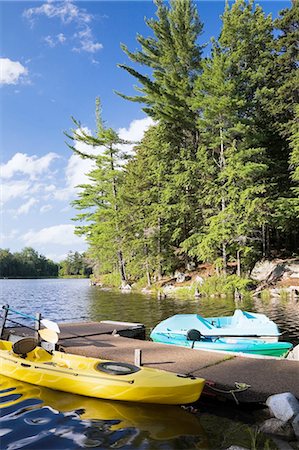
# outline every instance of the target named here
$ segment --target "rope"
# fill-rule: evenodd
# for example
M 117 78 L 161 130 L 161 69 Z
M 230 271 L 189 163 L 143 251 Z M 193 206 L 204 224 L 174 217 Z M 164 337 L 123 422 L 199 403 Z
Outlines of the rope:
M 225 390 L 217 388 L 214 387 L 208 384 L 205 386 L 207 387 L 214 391 L 227 394 L 231 394 L 237 405 L 239 405 L 239 402 L 235 394 L 236 393 L 242 392 L 245 391 L 251 387 L 252 386 L 245 383 L 243 383 L 235 382 L 235 385 L 236 389 Z

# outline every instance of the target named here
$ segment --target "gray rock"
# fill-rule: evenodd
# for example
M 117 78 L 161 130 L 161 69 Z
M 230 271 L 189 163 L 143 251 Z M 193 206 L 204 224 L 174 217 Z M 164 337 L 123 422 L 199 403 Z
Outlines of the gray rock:
M 129 284 L 122 284 L 121 289 L 123 291 L 131 291 L 132 288 L 131 287 Z
M 287 439 L 292 439 L 294 436 L 293 428 L 289 422 L 285 422 L 279 419 L 275 418 L 272 418 L 267 420 L 260 426 L 259 431 L 263 433 L 270 434 L 286 438 Z
M 183 273 L 178 273 L 176 277 L 176 279 L 177 283 L 181 283 L 185 281 L 186 275 Z
M 198 274 L 195 278 L 195 282 L 201 285 L 204 283 L 204 279 L 200 276 Z
M 292 426 L 295 434 L 298 440 L 299 440 L 299 414 L 297 414 L 293 420 L 292 422 Z
M 277 437 L 272 437 L 272 440 L 276 446 L 278 450 L 294 450 L 294 447 L 290 445 L 287 441 L 281 439 L 275 438 Z
M 283 393 L 281 394 L 276 394 L 269 397 L 266 402 L 267 406 L 269 407 L 272 414 L 278 419 L 282 421 L 286 422 L 292 418 L 299 413 L 299 402 L 293 394 L 289 393 Z
M 257 281 L 263 281 L 267 280 L 276 266 L 276 262 L 274 261 L 263 260 L 256 263 L 251 273 L 251 278 Z
M 276 281 L 282 278 L 286 280 L 287 279 L 295 280 L 295 279 L 299 278 L 299 260 L 289 259 L 284 260 L 280 259 L 276 259 L 274 260 L 264 260 L 257 262 L 251 273 L 251 277 L 255 280 L 260 282 L 265 281 L 269 282 L 272 281 Z M 293 286 L 297 289 L 298 289 L 298 286 Z
M 225 450 L 250 450 L 248 449 L 247 448 L 236 445 L 231 445 L 230 447 Z
M 297 345 L 296 345 L 288 355 L 286 359 L 292 360 L 299 361 L 299 344 Z

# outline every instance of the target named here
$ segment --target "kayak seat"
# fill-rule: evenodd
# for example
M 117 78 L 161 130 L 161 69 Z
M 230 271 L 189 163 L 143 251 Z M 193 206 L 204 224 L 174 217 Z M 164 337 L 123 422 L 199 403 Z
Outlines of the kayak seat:
M 23 338 L 13 344 L 12 349 L 15 354 L 19 355 L 24 358 L 26 358 L 27 354 L 34 350 L 36 348 L 37 344 L 38 343 L 36 339 L 32 338 Z
M 98 364 L 97 364 L 95 368 L 99 371 L 100 371 L 113 375 L 127 375 L 135 373 L 141 370 L 140 367 L 128 363 L 116 362 L 102 362 Z

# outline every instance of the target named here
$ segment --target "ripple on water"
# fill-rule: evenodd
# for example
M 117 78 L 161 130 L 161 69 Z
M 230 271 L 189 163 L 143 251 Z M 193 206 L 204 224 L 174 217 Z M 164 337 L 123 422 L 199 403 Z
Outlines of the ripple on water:
M 198 418 L 179 407 L 148 405 L 106 401 L 64 393 L 19 382 L 15 380 L 0 376 L 1 387 L 0 394 L 2 401 L 0 405 L 1 415 L 0 423 L 2 432 L 1 441 L 1 448 L 11 450 L 23 448 L 32 449 L 54 449 L 97 448 L 101 449 L 114 448 L 151 448 L 155 447 L 172 448 L 195 448 L 198 444 L 206 442 L 206 436 Z

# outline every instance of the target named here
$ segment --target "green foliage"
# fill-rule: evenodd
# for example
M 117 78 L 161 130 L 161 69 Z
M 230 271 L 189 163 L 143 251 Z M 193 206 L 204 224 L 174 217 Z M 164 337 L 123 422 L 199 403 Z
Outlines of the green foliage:
M 72 119 L 77 128 L 72 130 L 71 134 L 66 134 L 71 141 L 68 145 L 74 153 L 83 158 L 94 160 L 94 168 L 88 175 L 90 180 L 89 184 L 80 185 L 79 198 L 71 203 L 80 211 L 86 211 L 78 214 L 74 220 L 84 223 L 76 228 L 76 233 L 85 236 L 90 245 L 90 255 L 94 257 L 98 263 L 99 269 L 102 272 L 114 270 L 118 266 L 123 283 L 127 281 L 122 249 L 123 238 L 120 226 L 119 209 L 120 211 L 119 189 L 123 176 L 122 165 L 124 158 L 120 146 L 129 142 L 120 139 L 116 132 L 110 128 L 105 128 L 102 122 L 99 99 L 96 99 L 96 131 L 95 135 L 87 133 L 80 123 Z M 79 152 L 76 147 L 76 142 L 81 142 L 87 145 L 88 153 Z
M 74 252 L 70 251 L 68 254 L 66 259 L 60 262 L 59 276 L 63 277 L 74 276 L 89 277 L 92 271 L 88 261 L 85 255 L 78 252 Z
M 196 7 L 190 0 L 171 0 L 170 7 L 161 0 L 156 0 L 157 9 L 156 13 L 157 19 L 147 19 L 146 23 L 151 30 L 152 36 L 147 38 L 137 34 L 137 41 L 142 49 L 133 53 L 128 50 L 127 46 L 122 45 L 122 49 L 133 62 L 152 69 L 150 75 L 144 75 L 131 67 L 124 64 L 119 66 L 137 79 L 142 86 L 135 89 L 143 95 L 135 97 L 129 97 L 119 93 L 123 97 L 132 101 L 137 101 L 145 104 L 144 111 L 154 119 L 166 124 L 169 131 L 180 137 L 187 130 L 193 130 L 196 119 L 194 112 L 189 107 L 189 102 L 193 94 L 193 85 L 200 68 L 201 55 L 202 47 L 198 45 L 197 40 L 202 31 L 202 25 L 199 19 Z
M 49 259 L 42 255 L 30 247 L 26 247 L 20 252 L 12 253 L 7 249 L 0 249 L 0 277 L 15 278 L 24 278 L 53 277 L 58 277 L 58 265 Z
M 123 98 L 143 104 L 143 110 L 156 121 L 135 146 L 133 158 L 128 159 L 121 150 L 123 142 L 114 130 L 102 124 L 99 99 L 96 104 L 97 129 L 94 134 L 87 133 L 80 123 L 74 120 L 75 128 L 69 136 L 71 149 L 80 156 L 94 160 L 94 168 L 89 174 L 89 182 L 82 186 L 74 205 L 78 210 L 76 232 L 85 236 L 90 245 L 89 254 L 96 262 L 97 272 L 111 277 L 118 269 L 122 281 L 150 285 L 164 276 L 203 262 L 211 262 L 225 276 L 229 262 L 234 264 L 238 275 L 247 273 L 255 261 L 262 257 L 298 253 L 299 206 L 298 93 L 298 1 L 282 11 L 279 18 L 274 21 L 252 0 L 237 0 L 232 3 L 227 2 L 222 18 L 223 24 L 219 39 L 213 41 L 211 54 L 203 61 L 200 39 L 202 28 L 196 5 L 190 0 L 172 0 L 168 3 L 156 0 L 156 17 L 146 20 L 150 33 L 149 37 L 137 35 L 138 49 L 133 53 L 123 44 L 122 49 L 134 65 L 121 64 L 122 68 L 138 81 L 137 97 L 120 94 Z M 203 287 L 207 293 L 245 291 L 249 280 L 234 276 L 208 279 Z M 83 154 L 77 150 L 76 140 L 94 149 Z M 109 283 L 118 285 L 119 279 Z
M 245 278 L 238 277 L 237 275 L 219 276 L 215 276 L 217 275 L 206 278 L 201 286 L 199 286 L 199 291 L 203 294 L 208 295 L 206 296 L 213 295 L 219 295 L 223 293 L 227 295 L 232 295 L 236 290 L 240 293 L 244 293 L 248 292 L 248 289 L 252 287 L 252 280 Z
M 120 284 L 121 286 L 121 279 L 120 274 L 119 272 L 115 272 L 113 273 L 109 273 L 101 274 L 100 279 L 102 284 L 105 286 L 113 288 L 119 288 Z

